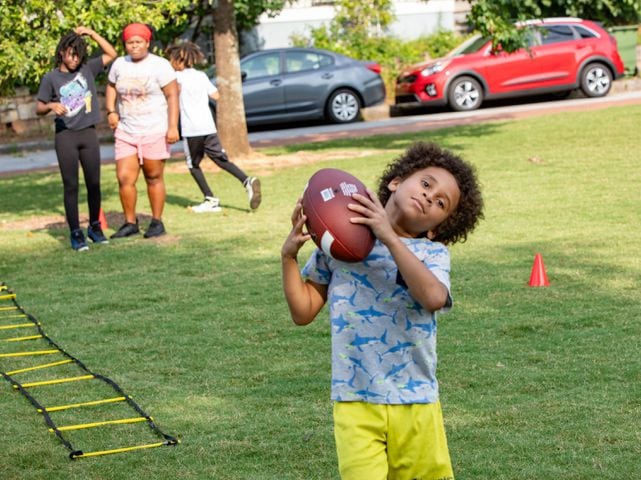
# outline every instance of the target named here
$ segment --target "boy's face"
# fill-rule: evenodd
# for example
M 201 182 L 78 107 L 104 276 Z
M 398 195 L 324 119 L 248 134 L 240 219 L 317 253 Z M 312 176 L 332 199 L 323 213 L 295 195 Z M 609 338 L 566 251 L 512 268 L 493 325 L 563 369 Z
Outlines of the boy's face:
M 460 199 L 460 190 L 454 176 L 445 169 L 438 167 L 430 167 L 417 171 L 403 179 L 397 177 L 389 183 L 388 188 L 392 193 L 385 207 L 391 221 L 401 235 L 415 238 L 427 232 L 428 238 L 433 238 L 438 226 L 456 210 Z
M 180 61 L 176 59 L 171 59 L 170 62 L 175 71 L 181 71 L 185 69 L 185 68 L 184 64 Z
M 71 46 L 62 53 L 61 59 L 62 61 L 61 65 L 63 71 L 65 70 L 69 72 L 73 72 L 79 67 L 80 63 L 80 58 L 75 50 Z
M 145 58 L 149 52 L 150 42 L 139 36 L 133 36 L 125 41 L 125 48 L 126 52 L 131 58 L 134 61 L 140 60 Z

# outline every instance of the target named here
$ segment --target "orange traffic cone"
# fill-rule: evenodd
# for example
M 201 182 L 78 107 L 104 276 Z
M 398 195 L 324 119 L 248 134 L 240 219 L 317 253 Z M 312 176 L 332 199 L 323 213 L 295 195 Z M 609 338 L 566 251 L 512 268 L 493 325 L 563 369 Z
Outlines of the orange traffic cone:
M 103 210 L 101 207 L 99 214 L 99 220 L 102 231 L 108 229 L 108 224 Z
M 548 280 L 543 260 L 541 254 L 537 253 L 535 257 L 533 265 L 529 282 L 529 287 L 534 287 L 549 286 L 550 284 Z

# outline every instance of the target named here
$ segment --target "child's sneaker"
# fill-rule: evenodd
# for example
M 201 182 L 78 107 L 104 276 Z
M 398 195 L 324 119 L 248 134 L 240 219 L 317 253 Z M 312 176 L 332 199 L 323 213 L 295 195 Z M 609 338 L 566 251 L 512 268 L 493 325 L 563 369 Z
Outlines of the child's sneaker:
M 261 187 L 260 180 L 255 177 L 249 177 L 245 180 L 244 185 L 248 194 L 250 205 L 251 210 L 258 208 L 260 204 L 262 199 L 261 194 Z
M 71 246 L 74 250 L 80 252 L 90 250 L 85 240 L 84 234 L 81 229 L 77 229 L 72 231 L 70 236 Z
M 144 238 L 151 238 L 160 236 L 166 233 L 163 222 L 158 219 L 152 218 L 152 219 L 144 235 Z
M 101 226 L 100 221 L 96 221 L 91 223 L 87 230 L 87 237 L 95 243 L 102 244 L 108 244 L 109 242 L 105 236 L 102 230 Z
M 201 204 L 190 207 L 192 212 L 199 213 L 212 213 L 219 212 L 223 209 L 219 205 L 219 199 L 215 197 L 205 197 L 205 200 Z

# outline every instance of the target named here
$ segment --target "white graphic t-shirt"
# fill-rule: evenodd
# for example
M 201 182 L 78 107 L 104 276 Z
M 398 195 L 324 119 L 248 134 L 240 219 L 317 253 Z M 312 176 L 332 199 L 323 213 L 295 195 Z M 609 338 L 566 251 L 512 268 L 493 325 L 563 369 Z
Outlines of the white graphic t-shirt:
M 176 79 L 175 71 L 167 60 L 153 54 L 148 54 L 146 58 L 134 63 L 129 56 L 119 57 L 114 63 L 109 72 L 109 81 L 115 85 L 118 94 L 117 101 L 117 106 L 120 116 L 119 130 L 132 135 L 149 135 L 166 133 L 168 125 L 167 103 L 162 88 Z

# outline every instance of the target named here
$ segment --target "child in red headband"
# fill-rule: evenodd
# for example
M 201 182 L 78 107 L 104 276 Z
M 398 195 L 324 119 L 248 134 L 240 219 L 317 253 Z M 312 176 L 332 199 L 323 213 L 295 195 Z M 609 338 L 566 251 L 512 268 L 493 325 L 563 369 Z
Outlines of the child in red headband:
M 178 128 L 178 89 L 175 72 L 167 60 L 154 54 L 149 51 L 152 32 L 148 26 L 138 23 L 131 23 L 123 29 L 123 39 L 127 56 L 117 58 L 109 73 L 105 97 L 109 125 L 115 132 L 115 155 L 120 198 L 125 218 L 125 222 L 111 238 L 122 238 L 140 233 L 136 211 L 137 190 L 136 181 L 141 169 L 146 182 L 152 217 L 144 236 L 150 238 L 166 234 L 162 218 L 166 195 L 164 179 L 164 163 L 170 156 L 170 145 L 179 139 Z
M 131 23 L 124 28 L 123 33 L 123 41 L 126 42 L 132 37 L 137 36 L 141 37 L 148 42 L 150 42 L 152 38 L 152 33 L 151 29 L 147 25 L 139 23 Z

